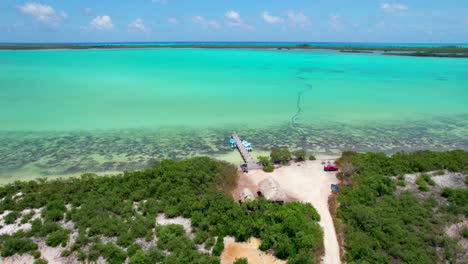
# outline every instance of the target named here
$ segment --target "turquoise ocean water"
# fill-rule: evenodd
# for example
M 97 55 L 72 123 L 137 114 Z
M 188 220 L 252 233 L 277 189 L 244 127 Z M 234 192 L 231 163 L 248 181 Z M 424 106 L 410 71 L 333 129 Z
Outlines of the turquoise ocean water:
M 164 158 L 183 158 L 198 155 L 220 155 L 229 151 L 225 138 L 234 130 L 254 143 L 257 148 L 264 150 L 277 146 L 306 149 L 312 153 L 335 153 L 347 149 L 393 152 L 399 150 L 468 148 L 468 59 L 448 58 L 427 58 L 346 53 L 317 50 L 297 50 L 291 51 L 231 49 L 116 49 L 102 50 L 0 51 L 0 177 L 64 174 L 86 171 L 119 170 L 145 167 L 152 160 Z

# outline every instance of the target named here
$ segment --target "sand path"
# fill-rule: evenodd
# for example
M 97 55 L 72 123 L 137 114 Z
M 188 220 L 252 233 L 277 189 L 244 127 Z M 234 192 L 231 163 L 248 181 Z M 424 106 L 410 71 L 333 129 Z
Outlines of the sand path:
M 321 221 L 319 223 L 322 227 L 324 231 L 324 241 L 325 253 L 321 263 L 326 264 L 340 264 L 340 257 L 339 246 L 332 217 L 328 208 L 328 198 L 331 193 L 330 185 L 338 183 L 336 173 L 323 171 L 322 161 L 334 160 L 334 157 L 327 157 L 323 156 L 314 161 L 308 161 L 301 163 L 297 163 L 277 169 L 272 173 L 267 173 L 260 170 L 251 171 L 245 176 L 255 184 L 257 184 L 264 179 L 268 177 L 274 178 L 286 192 L 304 202 L 310 202 L 317 210 L 321 217 Z

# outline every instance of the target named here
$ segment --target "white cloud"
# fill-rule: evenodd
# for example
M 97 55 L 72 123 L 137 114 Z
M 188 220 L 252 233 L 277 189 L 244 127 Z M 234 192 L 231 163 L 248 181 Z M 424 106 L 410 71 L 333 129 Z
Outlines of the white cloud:
M 159 3 L 164 4 L 168 3 L 167 2 L 167 0 L 151 0 L 151 2 Z
M 169 18 L 168 21 L 173 24 L 179 24 L 179 20 L 175 18 Z
M 34 18 L 41 23 L 53 26 L 57 25 L 60 21 L 65 19 L 69 16 L 63 11 L 56 12 L 54 8 L 50 6 L 34 2 L 28 2 L 23 5 L 17 5 L 16 7 L 24 14 L 30 16 Z
M 390 13 L 395 13 L 393 12 L 408 10 L 409 8 L 409 6 L 404 4 L 396 3 L 382 3 L 381 5 L 381 9 L 385 12 Z
M 331 27 L 332 28 L 337 31 L 342 30 L 344 28 L 344 24 L 342 22 L 339 15 L 330 14 L 329 17 L 329 23 Z
M 192 22 L 196 23 L 200 23 L 200 24 L 204 22 L 206 20 L 201 16 L 196 16 L 191 18 Z
M 150 31 L 150 29 L 146 27 L 141 18 L 137 18 L 135 21 L 131 22 L 128 26 L 128 31 L 131 32 L 146 32 Z
M 242 20 L 240 16 L 236 11 L 231 10 L 227 12 L 226 11 L 225 15 L 227 18 L 233 21 L 238 23 L 242 23 Z
M 91 21 L 89 27 L 82 27 L 83 30 L 88 31 L 92 30 L 105 31 L 113 31 L 114 29 L 114 25 L 113 25 L 111 17 L 107 15 L 102 15 L 104 16 L 98 16 Z
M 204 27 L 207 28 L 214 28 L 216 29 L 221 28 L 217 21 L 213 20 L 209 20 L 209 21 L 204 19 L 204 17 L 200 16 L 194 16 L 196 17 L 192 17 L 191 20 L 193 23 L 200 24 Z
M 253 29 L 254 27 L 248 24 L 244 23 L 239 13 L 233 10 L 231 10 L 225 13 L 225 17 L 228 19 L 227 23 L 229 26 L 245 28 L 246 29 Z
M 288 17 L 292 24 L 299 25 L 307 25 L 311 23 L 308 17 L 301 12 L 299 11 L 297 12 L 293 10 L 287 10 L 286 13 Z
M 283 18 L 279 17 L 277 17 L 270 15 L 268 11 L 264 11 L 263 13 L 262 11 L 261 17 L 268 23 L 273 24 L 277 23 L 281 23 L 285 20 Z

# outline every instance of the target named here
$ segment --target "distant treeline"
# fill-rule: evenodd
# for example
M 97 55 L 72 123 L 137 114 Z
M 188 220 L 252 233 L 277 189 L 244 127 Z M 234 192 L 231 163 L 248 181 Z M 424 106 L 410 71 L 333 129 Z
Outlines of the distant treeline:
M 350 46 L 324 46 L 304 44 L 294 45 L 238 45 L 234 44 L 228 45 L 200 44 L 163 45 L 140 45 L 118 44 L 87 45 L 73 44 L 0 44 L 0 49 L 9 50 L 29 50 L 52 49 L 120 49 L 135 48 L 139 49 L 148 48 L 192 48 L 235 49 L 284 49 L 288 50 L 293 49 L 320 49 L 337 50 L 347 52 L 368 52 L 372 51 L 393 52 L 413 52 L 412 55 L 408 55 L 408 53 L 392 53 L 388 55 L 416 56 L 420 53 L 424 53 L 424 56 L 441 57 L 463 57 L 458 54 L 468 54 L 468 48 L 455 46 L 435 47 L 394 46 L 381 47 L 371 46 L 364 47 Z
M 468 152 L 461 150 L 443 152 L 419 151 L 410 153 L 400 152 L 389 157 L 383 153 L 365 153 L 345 152 L 339 161 L 342 167 L 341 177 L 350 183 L 352 187 L 345 188 L 338 196 L 340 204 L 338 211 L 338 218 L 344 229 L 346 244 L 346 250 L 345 259 L 347 263 L 371 263 L 375 264 L 406 263 L 433 264 L 438 263 L 463 263 L 465 251 L 457 245 L 458 239 L 448 237 L 445 232 L 446 228 L 451 225 L 463 221 L 468 215 L 468 192 L 466 175 L 468 168 Z M 432 175 L 445 175 L 445 171 L 465 173 L 465 186 L 456 189 L 435 187 L 435 182 L 431 179 Z M 398 186 L 406 186 L 405 175 L 409 173 L 422 173 L 415 182 L 419 187 L 415 189 L 402 190 L 396 191 Z M 425 172 L 437 171 L 431 175 Z M 355 172 L 349 175 L 345 172 Z
M 17 222 L 32 223 L 31 231 L 19 231 L 11 235 L 0 236 L 0 252 L 2 257 L 29 252 L 34 256 L 38 255 L 36 240 L 43 240 L 49 246 L 67 245 L 61 256 L 75 254 L 81 262 L 96 262 L 99 257 L 105 258 L 108 263 L 122 263 L 127 259 L 129 264 L 146 263 L 178 264 L 182 263 L 217 264 L 224 247 L 223 236 L 234 236 L 237 241 L 245 241 L 251 237 L 261 238 L 261 250 L 273 252 L 280 259 L 288 259 L 288 263 L 305 264 L 314 263 L 323 251 L 323 233 L 318 223 L 320 217 L 312 205 L 295 202 L 281 204 L 269 202 L 262 198 L 258 200 L 240 204 L 234 201 L 230 194 L 237 182 L 236 167 L 230 164 L 202 157 L 177 162 L 170 160 L 155 163 L 144 171 L 127 172 L 119 176 L 101 177 L 88 173 L 78 178 L 60 179 L 47 181 L 43 179 L 26 182 L 18 182 L 0 187 L 0 214 L 10 210 L 5 219 L 6 224 Z M 190 239 L 179 225 L 158 226 L 154 224 L 157 213 L 163 213 L 168 217 L 182 216 L 191 219 L 195 238 Z M 39 218 L 31 219 L 33 214 L 23 214 L 24 209 L 43 208 Z M 157 236 L 156 245 L 144 250 L 136 241 L 154 241 Z M 66 222 L 73 222 L 74 229 L 63 227 Z M 201 253 L 196 246 L 204 248 L 213 254 Z M 75 239 L 70 238 L 72 233 L 78 233 Z

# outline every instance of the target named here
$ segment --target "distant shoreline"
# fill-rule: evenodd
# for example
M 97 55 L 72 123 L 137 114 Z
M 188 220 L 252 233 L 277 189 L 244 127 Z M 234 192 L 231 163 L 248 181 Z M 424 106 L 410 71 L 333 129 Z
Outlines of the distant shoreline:
M 78 50 L 95 49 L 122 49 L 169 48 L 189 48 L 212 49 L 266 49 L 289 50 L 305 49 L 316 50 L 318 49 L 333 50 L 350 53 L 372 53 L 375 51 L 382 52 L 383 55 L 411 56 L 426 57 L 443 57 L 468 58 L 468 48 L 455 46 L 433 47 L 399 46 L 325 46 L 305 44 L 291 45 L 256 45 L 234 44 L 223 45 L 213 44 L 170 44 L 166 45 L 154 44 L 143 45 L 135 44 L 50 44 L 0 44 L 0 50 L 43 50 L 66 49 Z

